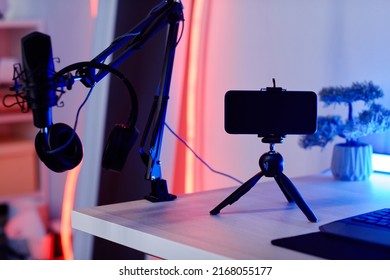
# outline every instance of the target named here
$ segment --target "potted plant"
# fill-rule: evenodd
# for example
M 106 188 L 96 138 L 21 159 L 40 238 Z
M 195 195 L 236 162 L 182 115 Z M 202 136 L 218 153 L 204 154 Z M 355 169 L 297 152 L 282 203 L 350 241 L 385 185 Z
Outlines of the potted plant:
M 335 105 L 345 105 L 348 109 L 348 114 L 345 120 L 338 115 L 319 116 L 316 134 L 302 136 L 299 142 L 300 146 L 306 149 L 310 148 L 314 146 L 319 146 L 323 148 L 337 137 L 345 138 L 345 142 L 334 145 L 331 166 L 331 170 L 336 179 L 345 180 L 365 180 L 372 174 L 372 145 L 360 142 L 360 138 L 367 135 L 384 132 L 390 128 L 390 111 L 374 101 L 384 96 L 383 92 L 379 86 L 375 85 L 371 82 L 355 82 L 349 87 L 325 87 L 319 93 L 320 101 L 324 102 L 325 106 Z M 363 103 L 364 107 L 356 116 L 354 113 L 354 104 L 359 101 Z

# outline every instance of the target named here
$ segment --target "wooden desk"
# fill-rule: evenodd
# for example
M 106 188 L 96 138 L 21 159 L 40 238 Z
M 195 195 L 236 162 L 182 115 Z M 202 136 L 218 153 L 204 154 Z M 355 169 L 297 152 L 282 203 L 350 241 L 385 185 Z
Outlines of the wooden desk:
M 143 200 L 76 210 L 72 214 L 73 228 L 135 249 L 165 259 L 313 259 L 313 256 L 274 246 L 270 243 L 272 239 L 297 235 L 318 231 L 320 225 L 338 219 L 390 206 L 390 176 L 376 173 L 366 182 L 349 182 L 335 181 L 331 175 L 323 174 L 291 179 L 295 185 L 319 219 L 319 223 L 310 223 L 295 204 L 288 204 L 284 196 L 275 182 L 271 179 L 261 182 L 239 200 L 223 209 L 218 216 L 210 216 L 208 212 L 234 191 L 236 187 L 184 195 L 179 196 L 177 200 L 170 202 L 153 203 Z

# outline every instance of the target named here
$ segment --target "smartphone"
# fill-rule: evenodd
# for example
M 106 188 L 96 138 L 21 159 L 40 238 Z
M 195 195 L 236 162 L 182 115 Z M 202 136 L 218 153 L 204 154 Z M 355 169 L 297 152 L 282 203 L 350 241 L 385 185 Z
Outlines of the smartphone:
M 311 91 L 289 91 L 278 88 L 268 88 L 265 90 L 252 91 L 248 90 L 233 90 L 229 91 L 225 94 L 224 107 L 224 121 L 225 131 L 230 134 L 256 134 L 262 137 L 277 135 L 278 136 L 284 136 L 290 134 L 302 135 L 305 134 L 313 134 L 317 128 L 317 95 Z

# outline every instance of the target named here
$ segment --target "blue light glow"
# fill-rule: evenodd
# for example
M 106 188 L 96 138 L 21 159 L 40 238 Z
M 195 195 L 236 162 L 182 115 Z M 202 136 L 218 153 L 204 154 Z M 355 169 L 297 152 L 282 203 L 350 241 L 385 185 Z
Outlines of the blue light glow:
M 373 169 L 374 171 L 381 172 L 390 173 L 390 155 L 380 154 L 376 154 L 374 153 L 372 157 L 372 161 Z

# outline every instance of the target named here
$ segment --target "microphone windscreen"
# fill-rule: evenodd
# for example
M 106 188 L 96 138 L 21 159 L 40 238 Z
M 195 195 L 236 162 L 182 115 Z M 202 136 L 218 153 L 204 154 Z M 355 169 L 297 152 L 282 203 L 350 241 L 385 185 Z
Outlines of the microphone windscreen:
M 41 128 L 50 126 L 52 121 L 51 114 L 51 107 L 57 104 L 57 99 L 55 82 L 53 78 L 55 72 L 54 67 L 51 42 L 50 36 L 39 32 L 33 32 L 22 38 L 22 63 L 25 74 L 25 81 L 26 85 L 25 90 L 25 96 L 27 100 L 29 108 L 33 109 L 34 125 Z

